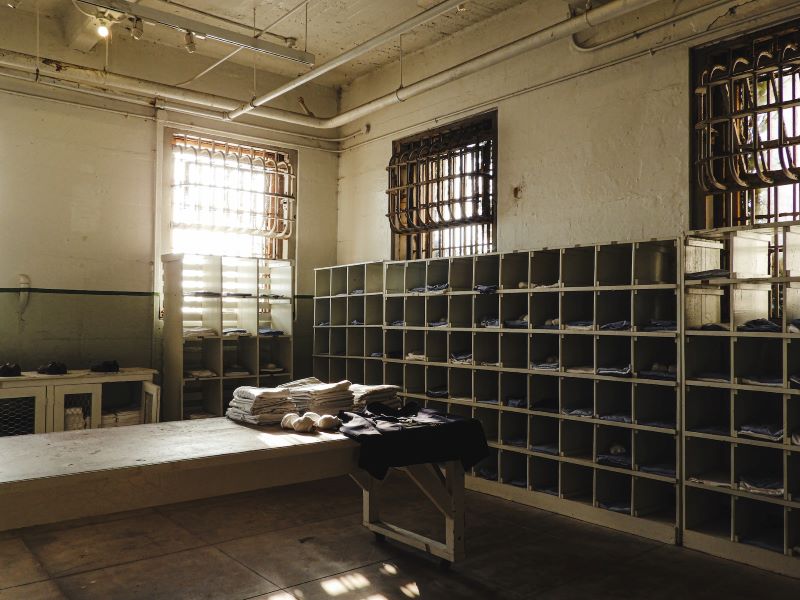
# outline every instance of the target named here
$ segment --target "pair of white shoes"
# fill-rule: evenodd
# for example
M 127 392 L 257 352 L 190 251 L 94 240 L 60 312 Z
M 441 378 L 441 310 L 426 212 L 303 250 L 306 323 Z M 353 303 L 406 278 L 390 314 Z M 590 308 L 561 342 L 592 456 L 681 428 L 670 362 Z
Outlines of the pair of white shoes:
M 335 430 L 341 425 L 341 421 L 337 417 L 330 415 L 322 415 L 312 412 L 306 412 L 302 417 L 296 413 L 289 413 L 284 416 L 281 421 L 281 427 L 284 429 L 293 430 L 297 432 L 310 432 L 315 429 L 324 430 Z

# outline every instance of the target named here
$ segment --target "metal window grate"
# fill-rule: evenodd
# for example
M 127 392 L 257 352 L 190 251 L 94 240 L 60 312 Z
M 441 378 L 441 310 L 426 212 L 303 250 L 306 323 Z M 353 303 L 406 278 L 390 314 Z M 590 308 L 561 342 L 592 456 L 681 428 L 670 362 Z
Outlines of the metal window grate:
M 428 132 L 419 137 L 394 142 L 394 150 L 388 168 L 388 218 L 393 237 L 395 259 L 406 259 L 467 255 L 494 251 L 496 152 L 497 125 L 495 112 Z
M 36 402 L 35 398 L 31 397 L 23 397 L 0 400 L 0 437 L 22 435 L 35 433 L 35 424 Z
M 293 234 L 295 218 L 295 177 L 293 167 L 286 153 L 177 134 L 173 138 L 172 216 L 171 220 L 173 252 L 197 253 L 272 258 L 287 258 L 287 241 Z
M 693 111 L 693 165 L 695 182 L 692 201 L 692 227 L 696 229 L 800 220 L 800 49 L 800 20 L 693 51 L 694 102 Z

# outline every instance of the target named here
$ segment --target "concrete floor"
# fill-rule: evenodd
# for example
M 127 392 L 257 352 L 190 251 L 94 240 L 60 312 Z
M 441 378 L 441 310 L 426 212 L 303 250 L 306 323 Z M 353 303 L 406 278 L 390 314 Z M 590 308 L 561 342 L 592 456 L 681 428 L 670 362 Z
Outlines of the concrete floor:
M 379 544 L 360 525 L 360 494 L 348 479 L 333 480 L 199 501 L 0 534 L 0 600 L 100 599 L 105 600 L 156 599 L 364 600 L 425 599 L 567 599 L 586 600 L 635 598 L 728 599 L 799 598 L 800 582 L 672 546 L 667 546 L 475 493 L 467 493 L 467 559 L 445 573 L 430 558 L 392 543 Z M 401 476 L 389 481 L 393 504 L 387 516 L 429 534 L 440 535 L 443 528 L 423 497 Z

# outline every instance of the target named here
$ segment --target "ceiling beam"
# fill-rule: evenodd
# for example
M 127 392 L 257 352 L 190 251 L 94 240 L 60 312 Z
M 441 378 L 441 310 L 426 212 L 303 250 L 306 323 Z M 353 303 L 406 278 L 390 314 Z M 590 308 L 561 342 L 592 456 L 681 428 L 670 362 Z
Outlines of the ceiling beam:
M 315 56 L 309 53 L 266 41 L 250 36 L 240 34 L 198 21 L 144 6 L 123 0 L 79 0 L 83 3 L 92 5 L 104 10 L 140 18 L 146 22 L 150 22 L 211 39 L 280 58 L 308 65 L 313 65 L 315 61 Z

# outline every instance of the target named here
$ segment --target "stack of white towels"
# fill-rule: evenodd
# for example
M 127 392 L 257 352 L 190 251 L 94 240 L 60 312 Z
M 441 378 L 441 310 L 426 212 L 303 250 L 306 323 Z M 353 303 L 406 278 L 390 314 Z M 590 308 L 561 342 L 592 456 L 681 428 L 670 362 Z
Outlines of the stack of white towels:
M 388 406 L 396 408 L 400 406 L 400 400 L 397 394 L 400 392 L 400 387 L 392 385 L 373 385 L 351 384 L 350 389 L 354 396 L 353 408 L 357 410 L 363 409 L 367 403 L 380 402 Z
M 307 410 L 321 414 L 335 414 L 342 410 L 350 410 L 353 406 L 354 395 L 351 389 L 351 381 L 344 380 L 334 383 L 325 383 L 311 376 L 310 378 L 284 384 L 280 388 L 288 390 L 291 399 L 299 404 L 305 404 Z
M 235 389 L 234 394 L 227 411 L 226 416 L 234 420 L 257 425 L 272 424 L 278 424 L 286 413 L 309 409 L 305 402 L 296 400 L 290 397 L 289 389 L 271 388 L 260 388 L 249 386 L 242 386 Z

